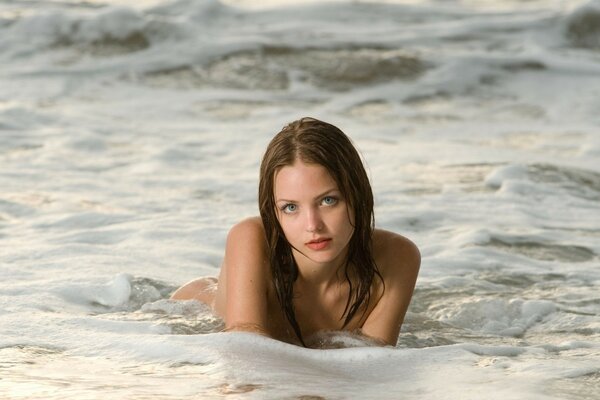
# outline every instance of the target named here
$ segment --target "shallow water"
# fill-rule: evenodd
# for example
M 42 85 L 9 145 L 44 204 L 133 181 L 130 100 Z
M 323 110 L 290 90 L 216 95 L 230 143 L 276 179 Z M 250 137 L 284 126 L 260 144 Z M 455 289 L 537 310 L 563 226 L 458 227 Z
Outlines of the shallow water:
M 13 399 L 116 398 L 156 399 L 219 398 L 293 399 L 395 398 L 478 399 L 597 399 L 600 388 L 600 117 L 600 1 L 472 1 L 282 2 L 159 0 L 131 2 L 115 1 L 0 1 L 0 278 L 0 397 Z M 242 217 L 257 214 L 256 191 L 259 160 L 269 140 L 286 122 L 308 114 L 335 123 L 353 138 L 368 166 L 376 196 L 376 225 L 405 234 L 419 245 L 423 258 L 417 289 L 396 348 L 375 348 L 348 334 L 327 334 L 315 339 L 325 350 L 305 349 L 242 333 L 219 333 L 223 323 L 196 302 L 168 302 L 171 291 L 191 278 L 217 274 L 228 228 Z

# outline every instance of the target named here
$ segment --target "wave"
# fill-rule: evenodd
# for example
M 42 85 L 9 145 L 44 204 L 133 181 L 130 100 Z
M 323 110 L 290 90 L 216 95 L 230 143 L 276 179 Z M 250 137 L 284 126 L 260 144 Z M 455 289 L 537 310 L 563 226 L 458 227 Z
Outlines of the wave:
M 547 117 L 547 105 L 528 100 L 515 101 L 522 93 L 506 83 L 529 74 L 539 79 L 550 74 L 583 72 L 592 78 L 599 73 L 597 64 L 580 55 L 575 62 L 564 57 L 564 47 L 587 51 L 594 48 L 597 35 L 588 22 L 595 12 L 595 2 L 568 13 L 543 7 L 516 11 L 480 11 L 457 5 L 437 6 L 350 2 L 341 6 L 327 2 L 266 8 L 258 10 L 227 5 L 217 0 L 203 1 L 179 0 L 152 7 L 55 5 L 51 7 L 24 8 L 24 12 L 5 17 L 0 24 L 0 59 L 5 65 L 4 74 L 19 79 L 54 77 L 66 80 L 61 96 L 75 90 L 88 78 L 104 76 L 107 81 L 115 80 L 120 84 L 173 90 L 224 89 L 240 96 L 240 91 L 253 91 L 254 100 L 272 99 L 273 93 L 289 93 L 311 105 L 322 102 L 327 95 L 352 92 L 356 99 L 341 98 L 329 107 L 376 118 L 373 109 L 391 119 L 397 117 L 392 104 L 396 102 L 416 113 L 412 118 L 419 122 L 459 121 L 465 118 L 465 107 L 455 110 L 453 105 L 473 96 L 476 109 L 534 120 Z M 226 103 L 217 105 L 217 109 L 234 109 Z M 225 115 L 249 113 L 243 108 Z M 430 113 L 437 108 L 444 112 Z
M 86 282 L 66 284 L 53 289 L 57 295 L 71 303 L 84 306 L 90 311 L 97 313 L 132 311 L 140 310 L 145 305 L 168 297 L 177 287 L 145 277 L 135 277 L 121 272 L 108 282 Z
M 399 79 L 415 79 L 425 70 L 425 66 L 419 58 L 404 51 L 373 48 L 337 49 L 300 49 L 289 46 L 281 47 L 264 46 L 254 51 L 245 51 L 228 55 L 223 58 L 210 62 L 206 65 L 189 65 L 148 72 L 135 79 L 151 86 L 185 89 L 207 86 L 241 89 L 276 90 L 287 90 L 294 84 L 309 84 L 314 87 L 338 91 L 345 91 L 358 86 L 377 84 Z
M 558 244 L 554 243 L 545 243 L 528 239 L 526 238 L 509 241 L 496 238 L 493 238 L 485 245 L 511 253 L 521 255 L 538 260 L 547 261 L 576 262 L 584 262 L 592 260 L 596 257 L 595 253 L 591 250 L 583 246 Z
M 531 183 L 530 190 L 532 191 L 536 190 L 536 184 L 538 190 L 544 190 L 550 193 L 555 193 L 556 189 L 571 196 L 594 201 L 600 200 L 600 173 L 594 171 L 578 168 L 548 164 L 531 164 L 527 165 L 519 164 L 511 164 L 497 168 L 485 178 L 486 185 L 498 189 L 502 189 L 502 186 L 511 182 L 520 181 L 527 181 Z
M 572 12 L 566 19 L 566 36 L 572 45 L 576 47 L 596 50 L 600 50 L 600 1 L 594 0 L 581 6 Z

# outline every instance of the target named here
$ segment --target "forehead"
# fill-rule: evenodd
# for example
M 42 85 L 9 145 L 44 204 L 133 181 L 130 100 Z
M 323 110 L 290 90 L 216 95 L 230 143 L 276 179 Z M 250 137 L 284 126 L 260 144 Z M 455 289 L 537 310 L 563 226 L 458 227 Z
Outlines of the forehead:
M 276 199 L 283 198 L 289 199 L 294 198 L 309 197 L 316 194 L 320 194 L 328 190 L 339 190 L 337 183 L 326 168 L 319 164 L 305 163 L 297 159 L 294 164 L 283 167 L 276 174 L 274 180 L 274 194 Z

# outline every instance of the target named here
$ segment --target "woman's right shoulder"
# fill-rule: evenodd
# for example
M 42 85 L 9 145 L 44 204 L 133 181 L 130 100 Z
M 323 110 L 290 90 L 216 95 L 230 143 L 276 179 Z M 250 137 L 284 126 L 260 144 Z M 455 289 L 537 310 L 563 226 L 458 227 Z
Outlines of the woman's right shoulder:
M 244 237 L 247 239 L 255 238 L 258 239 L 266 239 L 264 226 L 260 217 L 255 216 L 253 217 L 249 217 L 242 220 L 231 227 L 229 232 L 228 237 Z
M 261 219 L 257 217 L 251 217 L 243 220 L 232 226 L 227 236 L 224 258 L 222 268 L 221 276 L 232 275 L 226 271 L 233 271 L 236 277 L 241 278 L 241 274 L 264 275 L 265 269 L 268 265 L 268 247 Z
M 264 226 L 260 217 L 249 217 L 237 223 L 230 228 L 227 238 L 228 248 L 232 245 L 236 247 L 250 247 L 260 251 L 263 255 L 267 253 L 267 241 Z
M 264 229 L 260 218 L 253 217 L 245 219 L 232 226 L 227 237 L 225 253 L 220 275 L 215 304 L 215 308 L 219 314 L 225 318 L 227 330 L 247 330 L 250 325 L 254 331 L 256 326 L 260 327 L 259 331 L 263 331 L 267 323 L 266 315 L 267 309 L 267 294 L 269 290 L 268 254 Z

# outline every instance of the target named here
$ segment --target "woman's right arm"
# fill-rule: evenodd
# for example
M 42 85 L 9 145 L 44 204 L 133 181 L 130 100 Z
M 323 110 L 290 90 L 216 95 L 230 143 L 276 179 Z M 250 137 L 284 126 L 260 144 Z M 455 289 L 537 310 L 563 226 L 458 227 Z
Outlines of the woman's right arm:
M 225 331 L 249 331 L 269 336 L 267 329 L 268 291 L 267 283 L 270 276 L 266 240 L 263 226 L 259 217 L 244 220 L 232 227 L 227 238 L 224 262 L 222 267 L 225 271 L 226 299 L 224 320 L 225 319 Z

